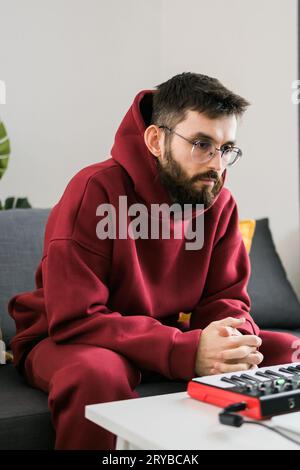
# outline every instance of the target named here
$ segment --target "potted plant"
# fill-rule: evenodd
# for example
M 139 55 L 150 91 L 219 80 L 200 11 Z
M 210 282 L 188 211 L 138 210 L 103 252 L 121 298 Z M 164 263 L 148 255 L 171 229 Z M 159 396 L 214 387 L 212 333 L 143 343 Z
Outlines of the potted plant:
M 7 168 L 9 160 L 10 154 L 10 142 L 7 135 L 6 129 L 2 121 L 0 121 L 0 179 L 2 178 Z M 27 198 L 7 197 L 3 205 L 0 200 L 0 210 L 5 210 L 15 208 L 30 208 L 31 206 Z

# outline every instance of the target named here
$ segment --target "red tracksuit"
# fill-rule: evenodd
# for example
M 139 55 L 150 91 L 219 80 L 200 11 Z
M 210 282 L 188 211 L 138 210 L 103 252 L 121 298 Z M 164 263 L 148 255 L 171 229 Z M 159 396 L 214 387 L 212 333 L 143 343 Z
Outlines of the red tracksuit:
M 151 204 L 172 203 L 159 178 L 154 158 L 147 148 L 142 137 L 146 126 L 143 116 L 151 113 L 151 90 L 144 90 L 137 95 L 117 131 L 110 159 L 86 167 L 72 178 L 58 203 L 52 210 L 47 223 L 42 258 L 36 273 L 36 287 L 35 291 L 18 294 L 9 301 L 9 312 L 16 322 L 17 332 L 11 343 L 15 365 L 31 385 L 49 393 L 49 406 L 56 431 L 56 449 L 114 449 L 115 436 L 84 418 L 84 407 L 88 404 L 126 399 L 139 396 L 134 388 L 140 383 L 142 369 L 158 373 L 170 379 L 189 380 L 195 376 L 195 358 L 201 332 L 210 322 L 229 316 L 245 316 L 248 322 L 239 330 L 243 333 L 260 335 L 263 340 L 261 350 L 265 357 L 264 365 L 291 362 L 291 344 L 296 338 L 289 334 L 260 332 L 249 313 L 251 305 L 247 292 L 247 285 L 250 273 L 249 259 L 239 231 L 237 206 L 229 190 L 223 186 L 211 206 L 204 211 L 204 246 L 197 250 L 187 250 L 185 238 L 155 239 L 135 239 L 131 238 L 99 239 L 96 228 L 100 218 L 96 210 L 100 204 L 109 203 L 118 210 L 120 196 L 127 196 L 128 204 L 143 203 L 149 210 L 149 224 L 151 220 Z M 189 331 L 177 322 L 179 312 L 192 312 Z M 124 214 L 127 225 L 131 222 L 130 215 Z

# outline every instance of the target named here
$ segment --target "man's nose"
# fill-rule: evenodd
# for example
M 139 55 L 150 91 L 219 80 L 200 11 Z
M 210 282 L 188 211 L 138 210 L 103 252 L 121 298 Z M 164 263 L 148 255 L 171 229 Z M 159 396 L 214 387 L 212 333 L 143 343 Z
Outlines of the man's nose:
M 214 169 L 216 171 L 222 171 L 223 167 L 223 164 L 221 156 L 222 155 L 222 151 L 216 149 L 215 153 L 213 157 L 212 156 L 209 162 L 208 161 L 208 166 L 210 169 Z

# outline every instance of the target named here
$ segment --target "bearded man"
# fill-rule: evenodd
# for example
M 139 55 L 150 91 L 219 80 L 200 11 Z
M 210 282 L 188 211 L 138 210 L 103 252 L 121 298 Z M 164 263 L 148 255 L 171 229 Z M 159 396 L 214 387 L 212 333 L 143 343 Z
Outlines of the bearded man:
M 196 376 L 239 371 L 253 367 L 291 362 L 292 344 L 297 338 L 289 334 L 261 331 L 251 317 L 251 304 L 247 291 L 250 270 L 249 259 L 240 233 L 237 205 L 231 193 L 224 185 L 227 173 L 240 159 L 242 152 L 235 142 L 238 124 L 249 103 L 223 86 L 217 79 L 194 73 L 182 73 L 157 86 L 155 90 L 143 90 L 138 93 L 117 130 L 110 158 L 86 167 L 71 179 L 59 201 L 52 210 L 47 223 L 42 258 L 36 272 L 36 290 L 13 296 L 9 304 L 9 312 L 16 322 L 17 332 L 11 343 L 15 365 L 31 386 L 38 388 L 49 394 L 49 405 L 56 434 L 55 449 L 115 449 L 115 436 L 84 418 L 84 407 L 89 404 L 139 397 L 135 389 L 145 377 L 154 374 L 171 381 L 188 381 Z M 172 237 L 179 219 L 170 219 L 170 238 L 159 237 L 101 236 L 96 228 L 104 216 L 103 207 L 114 207 L 118 213 L 120 197 L 127 197 L 128 208 L 143 204 L 151 220 L 151 207 L 155 204 L 191 208 L 186 224 L 194 224 L 198 217 L 203 217 L 204 241 L 200 249 L 187 249 L 185 237 Z M 191 313 L 189 324 L 178 322 L 179 312 Z M 132 222 L 129 212 L 125 217 L 125 226 Z

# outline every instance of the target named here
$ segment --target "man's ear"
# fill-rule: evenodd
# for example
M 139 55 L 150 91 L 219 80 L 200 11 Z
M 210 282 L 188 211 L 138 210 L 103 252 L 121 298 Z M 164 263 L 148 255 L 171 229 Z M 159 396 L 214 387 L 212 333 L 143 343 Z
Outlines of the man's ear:
M 162 146 L 163 144 L 161 134 L 158 127 L 154 125 L 149 125 L 146 129 L 144 133 L 144 140 L 147 147 L 152 154 L 157 158 L 161 156 L 162 152 Z

